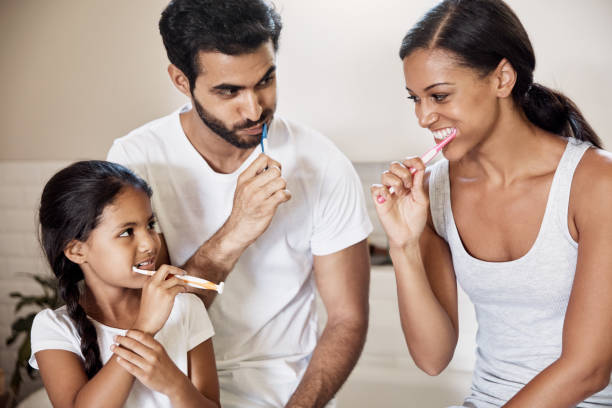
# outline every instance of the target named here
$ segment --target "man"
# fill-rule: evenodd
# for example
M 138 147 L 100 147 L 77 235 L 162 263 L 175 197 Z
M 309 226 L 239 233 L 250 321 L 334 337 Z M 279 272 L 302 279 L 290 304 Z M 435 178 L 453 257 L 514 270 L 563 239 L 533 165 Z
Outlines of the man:
M 223 407 L 321 407 L 328 403 L 347 378 L 359 356 L 366 337 L 368 313 L 369 259 L 365 240 L 372 227 L 366 213 L 361 185 L 350 163 L 329 140 L 309 129 L 274 116 L 276 104 L 276 54 L 281 26 L 280 17 L 264 0 L 175 0 L 163 11 L 159 27 L 171 63 L 168 70 L 174 86 L 192 102 L 170 115 L 147 124 L 114 142 L 107 159 L 128 165 L 148 181 L 154 190 L 153 201 L 164 249 L 156 264 L 171 261 L 191 274 L 216 282 L 225 281 L 225 293 L 215 297 L 213 292 L 201 293 L 216 331 L 214 340 Z M 329 317 L 317 342 L 316 286 Z M 268 145 L 264 155 L 259 147 L 264 123 L 268 128 Z

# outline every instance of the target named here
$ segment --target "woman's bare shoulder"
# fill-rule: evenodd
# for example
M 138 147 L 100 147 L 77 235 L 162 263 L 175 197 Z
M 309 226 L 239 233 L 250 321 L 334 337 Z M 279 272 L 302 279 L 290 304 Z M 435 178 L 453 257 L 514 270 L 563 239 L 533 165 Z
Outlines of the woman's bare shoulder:
M 596 210 L 603 205 L 606 206 L 612 203 L 612 153 L 601 149 L 589 148 L 585 153 L 576 169 L 572 183 L 572 200 L 576 206 L 576 210 Z

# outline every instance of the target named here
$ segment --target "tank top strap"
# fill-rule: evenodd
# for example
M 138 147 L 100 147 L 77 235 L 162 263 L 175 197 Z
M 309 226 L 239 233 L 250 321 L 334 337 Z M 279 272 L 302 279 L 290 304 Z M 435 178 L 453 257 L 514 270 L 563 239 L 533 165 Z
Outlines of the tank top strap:
M 429 178 L 429 186 L 430 208 L 432 218 L 436 233 L 448 242 L 447 225 L 447 211 L 446 207 L 450 205 L 450 195 L 448 165 L 448 161 L 443 158 L 428 168 L 430 173 Z
M 552 207 L 551 209 L 556 223 L 569 237 L 569 232 L 567 224 L 570 194 L 574 173 L 585 152 L 593 145 L 588 142 L 579 140 L 573 138 L 569 138 L 565 151 L 560 161 L 555 174 L 555 180 L 551 189 L 549 200 Z

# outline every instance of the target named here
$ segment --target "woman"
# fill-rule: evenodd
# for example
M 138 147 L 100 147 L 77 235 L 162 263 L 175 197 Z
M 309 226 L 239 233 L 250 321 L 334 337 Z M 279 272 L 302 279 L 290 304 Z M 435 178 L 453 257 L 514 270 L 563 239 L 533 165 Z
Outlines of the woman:
M 409 98 L 413 100 L 420 125 L 431 130 L 436 142 L 453 133 L 457 134 L 444 149 L 444 159 L 426 171 L 419 157 L 393 163 L 382 176 L 382 184 L 371 188 L 380 220 L 388 236 L 397 281 L 402 328 L 412 357 L 420 368 L 432 376 L 441 372 L 450 362 L 458 339 L 457 280 L 474 303 L 479 324 L 477 355 L 471 391 L 464 404 L 469 407 L 589 407 L 612 406 L 610 378 L 612 363 L 612 215 L 612 155 L 602 150 L 600 140 L 571 101 L 563 95 L 533 82 L 534 53 L 522 24 L 506 4 L 498 0 L 445 0 L 428 12 L 405 37 L 400 50 Z

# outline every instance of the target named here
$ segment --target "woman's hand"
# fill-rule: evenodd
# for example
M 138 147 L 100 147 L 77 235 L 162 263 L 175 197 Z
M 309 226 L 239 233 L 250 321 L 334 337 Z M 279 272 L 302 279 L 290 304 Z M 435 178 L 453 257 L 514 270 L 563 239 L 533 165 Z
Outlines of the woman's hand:
M 179 293 L 186 292 L 186 283 L 174 276 L 167 277 L 170 275 L 185 275 L 184 270 L 168 265 L 162 265 L 155 273 L 145 284 L 142 289 L 140 308 L 133 329 L 142 331 L 153 335 L 161 329 L 169 316 L 173 306 L 175 297 Z
M 428 194 L 424 190 L 423 182 L 425 170 L 425 165 L 419 157 L 407 159 L 401 163 L 396 161 L 392 163 L 389 170 L 382 173 L 381 184 L 371 186 L 371 193 L 379 219 L 388 237 L 390 247 L 397 247 L 401 248 L 418 243 L 419 238 L 424 229 L 427 221 L 429 202 Z M 411 168 L 416 170 L 413 176 L 410 170 Z M 393 188 L 393 195 L 388 189 Z
M 170 395 L 181 386 L 182 382 L 189 380 L 172 361 L 161 344 L 154 339 L 152 335 L 136 330 L 129 330 L 125 336 L 115 336 L 115 344 L 111 346 L 111 350 L 118 357 L 116 362 L 141 382 L 150 389 L 157 391 L 166 395 Z

